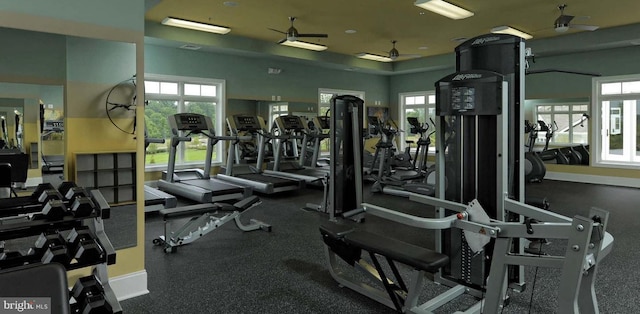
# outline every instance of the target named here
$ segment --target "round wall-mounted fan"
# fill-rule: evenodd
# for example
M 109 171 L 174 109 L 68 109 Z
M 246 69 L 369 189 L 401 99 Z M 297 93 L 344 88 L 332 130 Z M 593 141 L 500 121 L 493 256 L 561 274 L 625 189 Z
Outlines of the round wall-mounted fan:
M 560 10 L 560 16 L 555 20 L 554 24 L 554 28 L 556 32 L 567 32 L 570 28 L 575 29 L 591 31 L 596 31 L 599 27 L 594 25 L 572 24 L 571 21 L 574 20 L 575 16 L 569 15 L 564 15 L 564 11 L 567 6 L 566 4 L 558 5 L 558 9 Z
M 136 100 L 137 96 L 136 81 L 135 75 L 131 78 L 123 81 L 112 87 L 107 94 L 105 104 L 105 108 L 106 114 L 112 124 L 121 131 L 128 134 L 135 134 L 136 126 Z
M 328 36 L 327 34 L 323 34 L 303 33 L 299 33 L 297 29 L 295 28 L 293 24 L 296 19 L 296 17 L 289 17 L 289 18 L 291 25 L 287 31 L 286 32 L 271 28 L 268 28 L 268 29 L 276 32 L 281 33 L 286 35 L 286 40 L 289 41 L 295 41 L 299 39 L 297 38 L 327 38 Z

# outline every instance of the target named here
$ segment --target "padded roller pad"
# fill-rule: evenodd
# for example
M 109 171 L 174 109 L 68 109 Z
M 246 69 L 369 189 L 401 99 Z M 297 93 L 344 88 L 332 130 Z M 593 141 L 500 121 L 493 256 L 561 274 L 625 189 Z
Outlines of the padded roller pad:
M 345 242 L 349 244 L 363 249 L 364 250 L 385 256 L 391 259 L 405 264 L 417 269 L 433 273 L 449 263 L 449 256 L 418 246 L 395 239 L 360 230 L 355 231 L 344 235 Z

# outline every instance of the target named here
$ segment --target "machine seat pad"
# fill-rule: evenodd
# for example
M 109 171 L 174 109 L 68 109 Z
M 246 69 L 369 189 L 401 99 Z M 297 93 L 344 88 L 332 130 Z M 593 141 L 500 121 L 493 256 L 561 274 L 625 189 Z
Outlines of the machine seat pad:
M 158 212 L 163 216 L 164 219 L 177 218 L 188 216 L 195 216 L 200 215 L 206 213 L 212 213 L 218 211 L 220 208 L 220 206 L 213 204 L 197 204 L 195 205 L 183 206 L 172 208 L 168 208 L 162 209 Z
M 323 223 L 319 228 L 322 235 L 329 238 L 337 240 L 343 239 L 345 235 L 356 230 L 350 226 L 333 223 Z
M 347 234 L 344 237 L 345 242 L 353 246 L 361 248 L 367 251 L 382 255 L 399 262 L 403 263 L 416 269 L 433 273 L 438 271 L 442 267 L 448 264 L 449 260 L 448 256 L 422 247 L 411 244 L 395 239 L 361 230 L 357 230 Z

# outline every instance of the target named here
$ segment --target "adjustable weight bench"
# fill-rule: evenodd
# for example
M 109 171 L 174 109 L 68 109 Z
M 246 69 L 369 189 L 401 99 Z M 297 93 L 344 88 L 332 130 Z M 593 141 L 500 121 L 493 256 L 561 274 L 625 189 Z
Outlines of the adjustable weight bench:
M 222 203 L 201 204 L 162 209 L 158 212 L 163 216 L 164 222 L 164 234 L 153 240 L 153 243 L 158 246 L 163 245 L 166 253 L 176 253 L 177 247 L 191 243 L 228 222 L 234 220 L 237 228 L 246 232 L 260 229 L 269 232 L 271 231 L 271 225 L 265 223 L 254 219 L 251 219 L 249 224 L 243 224 L 240 220 L 240 215 L 252 207 L 259 204 L 261 200 L 256 196 L 251 196 L 231 205 Z M 180 218 L 191 218 L 175 231 L 170 231 L 172 222 Z M 215 216 L 220 212 L 228 212 L 221 216 Z
M 320 229 L 330 263 L 330 274 L 341 284 L 368 296 L 400 312 L 404 312 L 405 307 L 412 308 L 416 306 L 425 273 L 435 273 L 450 262 L 448 256 L 431 250 L 392 238 L 334 223 L 320 225 Z M 383 287 L 384 291 L 379 287 L 375 287 L 361 281 L 356 281 L 338 270 L 336 255 L 351 266 L 361 269 L 366 275 Z M 408 287 L 394 262 L 398 262 L 413 268 L 412 279 Z M 385 273 L 377 256 L 384 257 L 393 274 L 395 282 Z M 370 265 L 367 261 L 362 258 L 362 251 L 366 251 L 374 265 Z

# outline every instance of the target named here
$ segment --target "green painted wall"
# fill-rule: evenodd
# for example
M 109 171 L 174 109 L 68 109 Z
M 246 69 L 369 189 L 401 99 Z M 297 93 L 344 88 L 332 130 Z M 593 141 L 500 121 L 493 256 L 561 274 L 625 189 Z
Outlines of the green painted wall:
M 610 49 L 541 58 L 537 58 L 535 63 L 531 65 L 531 70 L 552 68 L 579 71 L 594 72 L 606 76 L 640 74 L 640 46 L 631 46 L 623 48 Z M 527 75 L 526 84 L 526 95 L 528 99 L 535 98 L 562 98 L 591 96 L 591 88 L 592 77 L 588 76 L 557 73 Z
M 67 65 L 66 72 L 68 81 L 101 84 L 113 84 L 130 78 L 135 74 L 136 58 L 136 49 L 135 44 L 69 36 L 66 41 L 67 47 L 66 61 Z
M 317 103 L 318 93 L 318 88 L 328 88 L 364 91 L 368 102 L 379 101 L 383 104 L 387 103 L 389 98 L 388 89 L 389 80 L 387 76 L 370 74 L 341 70 L 336 70 L 284 60 L 231 55 L 219 53 L 196 51 L 150 45 L 145 45 L 145 73 L 221 79 L 226 80 L 227 98 L 265 100 L 270 100 L 273 95 L 281 96 L 281 101 L 287 101 Z M 269 67 L 283 69 L 279 75 L 272 75 L 267 73 Z
M 51 80 L 63 82 L 65 75 L 65 57 L 66 51 L 65 36 L 7 28 L 0 28 L 0 41 L 2 45 L 0 52 L 3 61 L 0 64 L 0 76 L 10 81 L 34 81 Z
M 144 30 L 144 20 L 140 17 L 144 17 L 144 1 L 138 0 L 85 0 L 81 1 L 75 0 L 30 0 L 26 1 L 6 0 L 0 0 L 0 10 L 39 16 L 49 17 L 97 25 L 140 31 Z

